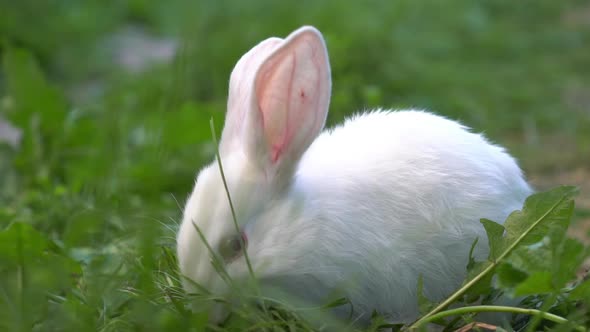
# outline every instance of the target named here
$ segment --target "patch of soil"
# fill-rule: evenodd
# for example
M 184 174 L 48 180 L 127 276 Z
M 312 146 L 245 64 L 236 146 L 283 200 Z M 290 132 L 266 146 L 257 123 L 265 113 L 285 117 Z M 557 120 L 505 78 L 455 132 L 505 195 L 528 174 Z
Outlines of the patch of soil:
M 547 174 L 534 174 L 529 177 L 530 183 L 538 190 L 546 190 L 559 185 L 574 185 L 578 187 L 580 191 L 576 199 L 576 210 L 582 211 L 583 217 L 575 221 L 571 228 L 570 235 L 590 245 L 590 238 L 588 234 L 590 230 L 590 169 L 583 167 L 579 167 L 575 169 Z
M 581 209 L 590 210 L 590 168 L 578 167 L 571 170 L 567 170 L 546 174 L 547 173 L 529 175 L 529 180 L 537 190 L 546 190 L 559 185 L 574 185 L 580 188 L 580 193 L 576 200 L 576 206 Z
M 550 174 L 534 174 L 528 177 L 530 182 L 537 190 L 546 190 L 559 185 L 575 185 L 580 189 L 579 194 L 576 198 L 576 210 L 581 212 L 582 217 L 577 218 L 572 224 L 568 232 L 570 236 L 579 240 L 587 245 L 590 245 L 590 168 L 580 167 L 567 171 L 562 171 Z M 579 277 L 587 275 L 590 270 L 590 258 L 588 258 L 579 271 Z

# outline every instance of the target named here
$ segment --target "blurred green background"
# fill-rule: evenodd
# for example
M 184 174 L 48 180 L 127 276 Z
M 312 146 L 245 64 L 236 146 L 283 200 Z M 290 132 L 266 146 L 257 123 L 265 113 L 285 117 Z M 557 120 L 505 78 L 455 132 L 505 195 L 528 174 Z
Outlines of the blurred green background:
M 509 149 L 540 189 L 558 183 L 580 185 L 583 191 L 578 203 L 580 221 L 590 217 L 590 1 L 568 0 L 339 1 L 277 1 L 19 0 L 0 0 L 0 227 L 4 230 L 0 234 L 0 327 L 15 330 L 62 328 L 76 330 L 172 330 L 201 323 L 198 317 L 187 315 L 175 301 L 178 283 L 174 268 L 174 234 L 184 201 L 190 191 L 196 171 L 214 156 L 208 121 L 212 116 L 220 129 L 223 123 L 229 73 L 240 56 L 260 41 L 271 36 L 283 37 L 304 23 L 314 25 L 324 33 L 332 62 L 333 94 L 328 124 L 333 126 L 349 114 L 373 107 L 427 109 L 459 120 Z M 22 133 L 21 140 L 9 144 L 7 124 Z M 579 222 L 581 231 L 590 224 Z

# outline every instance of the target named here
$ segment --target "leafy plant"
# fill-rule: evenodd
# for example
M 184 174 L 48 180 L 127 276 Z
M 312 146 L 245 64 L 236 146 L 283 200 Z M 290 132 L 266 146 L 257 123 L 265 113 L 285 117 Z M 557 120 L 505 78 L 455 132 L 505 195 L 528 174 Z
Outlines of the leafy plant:
M 527 199 L 522 211 L 516 211 L 510 215 L 503 226 L 487 219 L 481 221 L 487 232 L 490 250 L 487 261 L 473 264 L 467 281 L 460 289 L 429 311 L 409 327 L 409 329 L 419 328 L 428 322 L 432 322 L 451 315 L 482 312 L 506 312 L 527 314 L 564 324 L 573 324 L 576 330 L 585 331 L 584 325 L 576 325 L 564 318 L 535 309 L 526 309 L 514 307 L 482 305 L 442 311 L 450 305 L 458 301 L 473 288 L 492 281 L 491 275 L 496 273 L 498 278 L 496 285 L 503 291 L 513 296 L 528 296 L 542 294 L 554 294 L 556 298 L 564 289 L 568 283 L 575 279 L 576 272 L 588 253 L 580 243 L 565 236 L 572 214 L 574 205 L 573 198 L 577 192 L 576 187 L 562 186 L 547 192 L 534 194 Z M 582 283 L 572 289 L 586 286 Z M 485 285 L 490 293 L 491 286 Z

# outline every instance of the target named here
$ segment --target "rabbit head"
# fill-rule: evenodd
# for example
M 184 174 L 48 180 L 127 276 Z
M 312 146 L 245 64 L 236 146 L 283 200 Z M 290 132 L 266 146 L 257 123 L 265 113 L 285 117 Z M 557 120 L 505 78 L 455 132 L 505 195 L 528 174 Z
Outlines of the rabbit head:
M 246 250 L 256 272 L 265 274 L 260 267 L 271 264 L 266 258 L 276 254 L 277 248 L 266 247 L 272 240 L 272 231 L 265 228 L 260 219 L 280 218 L 282 211 L 290 208 L 276 203 L 290 185 L 301 157 L 323 128 L 328 110 L 331 87 L 330 68 L 326 47 L 321 33 L 313 27 L 302 27 L 289 35 L 286 39 L 270 38 L 260 43 L 243 56 L 235 66 L 230 79 L 226 119 L 219 146 L 220 157 L 229 193 L 234 206 L 239 232 L 235 228 L 229 201 L 220 170 L 216 161 L 200 171 L 192 193 L 186 205 L 177 241 L 178 258 L 181 271 L 186 278 L 185 288 L 191 290 L 196 282 L 214 293 L 224 291 L 227 287 L 211 263 L 211 253 L 200 237 L 197 228 L 201 231 L 209 246 L 224 264 L 224 268 L 233 279 L 248 277 L 248 270 L 244 254 Z

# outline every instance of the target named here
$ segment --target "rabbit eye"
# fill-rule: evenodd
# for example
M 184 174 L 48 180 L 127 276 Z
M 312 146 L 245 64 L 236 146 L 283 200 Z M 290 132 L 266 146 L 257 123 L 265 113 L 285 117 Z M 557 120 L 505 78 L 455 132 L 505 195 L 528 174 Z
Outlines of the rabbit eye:
M 219 250 L 221 256 L 226 263 L 231 261 L 238 257 L 243 251 L 242 244 L 242 240 L 245 246 L 246 244 L 246 238 L 243 232 L 237 235 L 233 234 L 229 237 L 223 240 L 220 245 Z

